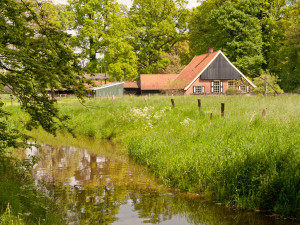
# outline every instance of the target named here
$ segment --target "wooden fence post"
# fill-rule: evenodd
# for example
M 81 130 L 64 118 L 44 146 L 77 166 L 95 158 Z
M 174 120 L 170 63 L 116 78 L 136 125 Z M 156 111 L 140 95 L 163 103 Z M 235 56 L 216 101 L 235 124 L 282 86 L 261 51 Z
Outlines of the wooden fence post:
M 265 75 L 264 82 L 264 96 L 267 96 L 267 75 Z
M 265 108 L 264 110 L 263 108 L 262 117 L 264 119 L 266 119 L 267 113 L 267 108 Z
M 225 107 L 225 103 L 221 103 L 221 116 L 224 117 Z
M 173 98 L 172 97 L 171 102 L 174 109 L 175 107 L 175 102 Z
M 148 103 L 146 98 L 144 98 L 146 106 L 147 105 L 148 107 Z
M 213 113 L 210 114 L 210 119 L 214 118 L 213 117 Z
M 201 109 L 201 99 L 198 99 L 198 108 L 200 112 Z

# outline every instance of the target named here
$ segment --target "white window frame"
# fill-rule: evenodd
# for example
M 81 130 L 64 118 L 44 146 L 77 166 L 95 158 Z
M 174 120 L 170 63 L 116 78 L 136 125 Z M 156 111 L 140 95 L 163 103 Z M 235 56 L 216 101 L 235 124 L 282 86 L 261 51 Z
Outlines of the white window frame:
M 218 80 L 215 80 L 211 81 L 211 92 L 214 93 L 222 93 L 223 91 L 223 81 Z M 218 92 L 216 92 L 216 89 L 218 89 Z M 215 84 L 218 83 L 218 85 Z
M 234 82 L 233 80 L 228 80 L 228 88 L 234 88 L 235 87 Z
M 203 86 L 193 86 L 193 93 L 196 94 L 201 94 L 205 92 L 205 87 Z
M 249 87 L 246 85 L 241 85 L 238 87 L 239 91 L 240 89 L 242 93 L 246 93 L 249 92 Z

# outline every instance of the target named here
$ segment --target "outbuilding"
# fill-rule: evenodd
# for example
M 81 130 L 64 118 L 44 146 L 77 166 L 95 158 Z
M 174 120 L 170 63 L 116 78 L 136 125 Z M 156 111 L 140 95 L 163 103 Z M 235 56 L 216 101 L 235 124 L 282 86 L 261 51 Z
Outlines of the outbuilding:
M 94 87 L 88 89 L 90 90 L 92 95 L 96 97 L 116 96 L 123 96 L 124 88 L 124 82 L 119 82 L 117 83 L 110 83 L 107 85 L 106 85 L 99 87 Z

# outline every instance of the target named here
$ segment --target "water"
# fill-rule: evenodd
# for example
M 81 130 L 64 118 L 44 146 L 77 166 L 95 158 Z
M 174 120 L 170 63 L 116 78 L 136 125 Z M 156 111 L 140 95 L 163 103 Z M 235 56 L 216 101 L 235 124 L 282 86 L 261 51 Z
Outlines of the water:
M 280 220 L 276 218 L 257 213 L 252 213 L 233 209 L 207 200 L 197 195 L 189 194 L 165 188 L 142 167 L 131 161 L 120 147 L 107 142 L 99 142 L 89 146 L 95 146 L 88 150 L 77 147 L 52 147 L 48 145 L 44 145 L 42 150 L 27 150 L 27 154 L 36 155 L 41 159 L 35 167 L 35 174 L 36 184 L 42 187 L 53 196 L 57 202 L 67 224 L 100 224 L 131 225 L 144 224 L 183 225 L 190 224 L 213 225 L 233 224 L 246 225 L 295 225 L 296 223 Z M 43 187 L 41 183 L 47 183 Z

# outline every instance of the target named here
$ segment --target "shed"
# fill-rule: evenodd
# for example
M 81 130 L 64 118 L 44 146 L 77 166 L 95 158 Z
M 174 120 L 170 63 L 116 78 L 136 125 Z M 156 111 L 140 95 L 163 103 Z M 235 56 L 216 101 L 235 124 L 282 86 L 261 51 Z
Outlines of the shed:
M 120 82 L 116 83 L 111 83 L 107 85 L 99 87 L 94 87 L 89 89 L 92 91 L 92 95 L 97 97 L 114 96 L 123 96 L 124 88 L 124 84 L 123 82 Z

